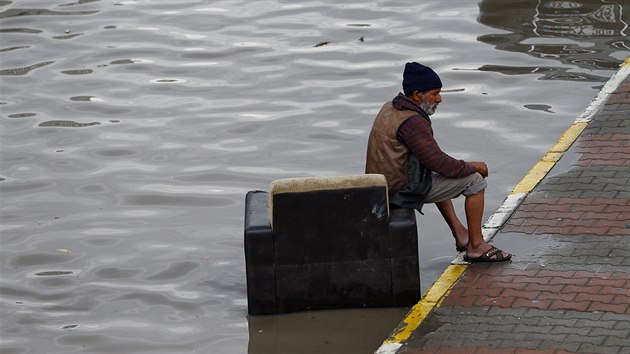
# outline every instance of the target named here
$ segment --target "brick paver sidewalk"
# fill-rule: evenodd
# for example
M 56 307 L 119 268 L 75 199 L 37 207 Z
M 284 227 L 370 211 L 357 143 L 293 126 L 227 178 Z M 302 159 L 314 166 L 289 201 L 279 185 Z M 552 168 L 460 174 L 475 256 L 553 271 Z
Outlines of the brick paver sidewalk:
M 526 198 L 495 237 L 493 243 L 508 250 L 517 250 L 512 263 L 470 266 L 453 286 L 442 302 L 419 326 L 398 353 L 630 353 L 630 79 L 626 78 L 569 150 L 557 166 L 564 165 L 565 171 L 553 170 Z

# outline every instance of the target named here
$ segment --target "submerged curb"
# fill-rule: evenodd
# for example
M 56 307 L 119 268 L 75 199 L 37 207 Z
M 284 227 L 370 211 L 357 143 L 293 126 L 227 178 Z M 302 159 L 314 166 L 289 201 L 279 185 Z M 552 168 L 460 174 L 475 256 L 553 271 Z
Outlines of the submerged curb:
M 489 217 L 482 229 L 485 241 L 490 241 L 504 224 L 516 210 L 525 198 L 545 177 L 584 130 L 592 119 L 600 112 L 610 96 L 630 75 L 630 56 L 619 66 L 621 67 L 606 83 L 597 95 L 560 137 L 541 159 L 516 186 L 493 215 Z M 463 251 L 452 262 L 433 285 L 427 291 L 421 300 L 412 308 L 404 319 L 376 351 L 375 354 L 396 354 L 413 332 L 433 310 L 438 307 L 453 285 L 465 271 L 468 267 L 468 263 L 463 261 Z

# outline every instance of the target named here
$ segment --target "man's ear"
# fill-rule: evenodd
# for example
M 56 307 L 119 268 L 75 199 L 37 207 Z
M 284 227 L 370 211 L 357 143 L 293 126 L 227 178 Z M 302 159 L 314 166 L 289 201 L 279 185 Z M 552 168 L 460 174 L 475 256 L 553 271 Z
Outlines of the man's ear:
M 417 104 L 418 104 L 422 103 L 424 99 L 423 95 L 419 91 L 415 91 L 411 96 L 412 101 L 413 101 Z

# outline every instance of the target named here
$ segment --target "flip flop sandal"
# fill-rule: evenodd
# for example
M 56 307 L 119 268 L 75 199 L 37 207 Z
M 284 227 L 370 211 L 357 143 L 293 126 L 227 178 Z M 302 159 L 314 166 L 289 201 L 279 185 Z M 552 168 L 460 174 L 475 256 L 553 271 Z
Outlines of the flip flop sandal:
M 471 257 L 467 255 L 464 256 L 464 260 L 471 263 L 492 262 L 501 262 L 510 260 L 512 256 L 510 253 L 508 256 L 503 256 L 503 251 L 493 246 L 492 248 L 483 254 L 477 257 Z

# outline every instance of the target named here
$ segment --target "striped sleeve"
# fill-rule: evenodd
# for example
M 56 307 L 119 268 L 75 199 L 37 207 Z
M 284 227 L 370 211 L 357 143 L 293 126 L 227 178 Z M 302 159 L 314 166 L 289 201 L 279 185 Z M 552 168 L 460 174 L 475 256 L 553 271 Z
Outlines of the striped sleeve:
M 462 160 L 458 160 L 454 158 L 442 151 L 433 136 L 433 132 L 429 121 L 418 115 L 411 117 L 401 124 L 397 133 L 397 139 L 409 149 L 427 169 L 449 178 L 458 178 L 467 176 L 477 172 L 473 165 Z

